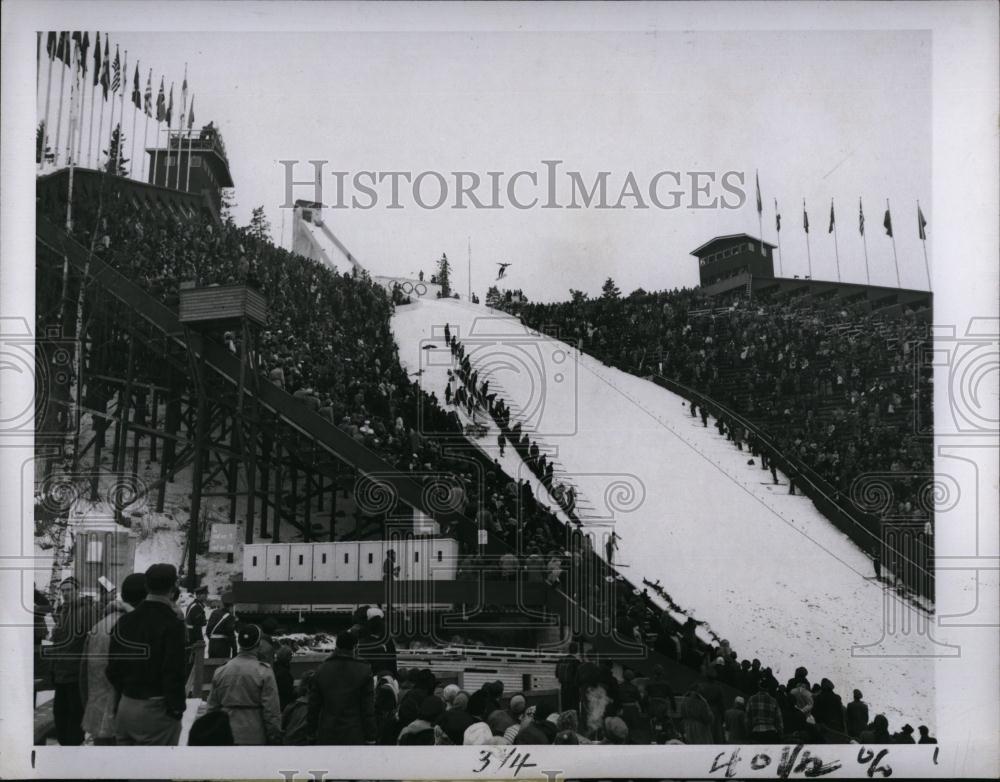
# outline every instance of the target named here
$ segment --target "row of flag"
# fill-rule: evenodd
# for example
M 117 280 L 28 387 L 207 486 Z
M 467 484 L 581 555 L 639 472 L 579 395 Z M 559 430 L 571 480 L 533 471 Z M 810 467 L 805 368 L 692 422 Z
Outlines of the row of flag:
M 70 77 L 84 94 L 83 101 L 75 101 L 71 87 L 71 123 L 76 109 L 82 114 L 82 103 L 86 101 L 84 88 L 88 83 L 89 73 L 94 103 L 99 93 L 105 103 L 112 100 L 112 126 L 114 122 L 114 98 L 120 98 L 122 114 L 124 110 L 128 83 L 126 50 L 124 64 L 117 43 L 112 60 L 108 34 L 95 33 L 92 56 L 89 31 L 49 31 L 46 37 L 45 49 L 49 60 L 49 81 L 46 89 L 45 144 L 48 145 L 49 121 L 49 101 L 51 90 L 51 69 L 54 62 L 61 62 L 64 67 L 60 84 L 59 126 L 61 122 L 63 83 L 67 70 L 71 71 Z M 158 92 L 154 101 L 152 67 L 148 72 L 144 92 L 141 88 L 140 64 L 137 60 L 134 67 L 131 89 L 128 99 L 133 106 L 133 151 L 136 131 L 136 114 L 141 111 L 145 118 L 153 118 L 157 124 L 166 123 L 168 131 L 182 132 L 185 124 L 189 132 L 195 123 L 194 95 L 188 105 L 188 89 L 186 69 L 181 90 L 181 110 L 180 123 L 175 130 L 174 83 L 166 90 L 165 77 L 161 76 Z M 61 128 L 57 125 L 54 160 L 59 165 Z M 78 157 L 73 155 L 73 140 L 67 140 L 67 160 Z M 93 106 L 92 102 L 90 123 L 93 136 Z M 101 107 L 101 126 L 103 122 L 104 103 Z M 82 117 L 78 116 L 81 121 L 80 136 L 82 141 Z M 119 134 L 123 128 L 120 120 L 118 126 Z M 90 158 L 90 143 L 88 143 L 88 163 Z M 100 147 L 100 129 L 97 142 Z
M 891 209 L 887 198 L 883 222 L 885 233 L 892 241 L 893 258 L 896 272 L 897 284 L 901 285 Z M 917 235 L 924 244 L 924 256 L 928 285 L 932 284 L 926 249 L 927 228 L 928 223 L 917 201 Z M 837 280 L 840 281 L 840 257 L 836 231 L 837 224 L 834 199 L 831 199 L 827 234 L 833 234 L 835 254 L 837 266 Z M 866 223 L 862 199 L 859 196 L 858 217 L 858 230 L 864 244 L 866 273 L 866 278 L 870 285 L 870 272 L 868 262 L 868 251 L 865 236 Z M 809 217 L 805 199 L 803 199 L 802 216 L 802 224 L 806 239 L 806 249 L 809 266 L 809 277 L 812 278 L 812 261 L 809 243 L 810 227 Z M 760 188 L 759 173 L 755 172 L 756 204 L 759 224 L 763 235 L 763 201 Z M 774 201 L 775 227 L 778 236 L 779 268 L 780 274 L 780 251 L 781 217 L 777 199 Z
M 926 241 L 926 230 L 928 223 L 918 203 L 917 208 L 917 218 L 918 236 L 920 240 Z M 883 226 L 887 236 L 893 237 L 893 226 L 890 208 L 887 204 L 883 220 Z M 861 198 L 859 198 L 858 229 L 861 236 L 865 236 L 865 217 Z M 833 233 L 836 223 L 834 200 L 831 199 L 829 218 L 828 233 Z M 756 202 L 758 215 L 762 215 L 763 207 L 759 181 L 757 176 L 756 185 Z M 809 233 L 810 227 L 809 218 L 804 200 L 803 203 L 803 228 L 805 233 Z M 781 229 L 781 215 L 775 198 L 775 215 L 776 231 L 780 233 Z

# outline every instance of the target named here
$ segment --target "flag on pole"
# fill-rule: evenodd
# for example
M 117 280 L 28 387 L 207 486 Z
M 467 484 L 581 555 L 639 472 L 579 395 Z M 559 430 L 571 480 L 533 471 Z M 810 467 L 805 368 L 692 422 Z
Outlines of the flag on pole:
M 182 86 L 182 107 L 186 107 L 187 103 L 187 94 L 188 88 L 186 76 L 186 66 Z
M 927 223 L 918 203 L 917 207 L 918 215 L 918 235 L 921 240 L 926 240 L 926 229 Z
M 131 100 L 136 108 L 142 108 L 142 98 L 140 90 L 140 85 L 138 67 L 138 61 L 135 67 L 132 93 Z
M 859 196 L 859 234 L 864 237 L 865 220 L 861 198 Z
M 89 32 L 74 31 L 72 34 L 72 40 L 77 44 L 78 58 L 78 66 L 84 75 L 87 69 L 87 63 L 86 59 L 89 48 Z
M 762 214 L 762 204 L 761 193 L 759 183 L 759 176 L 755 171 L 756 189 L 756 203 L 758 214 Z
M 70 37 L 68 32 L 64 31 L 59 33 L 56 55 L 57 58 L 63 61 L 66 66 L 70 65 L 71 52 L 70 45 Z
M 834 229 L 835 223 L 835 219 L 834 204 L 832 199 L 831 201 L 830 217 L 829 222 L 828 233 L 832 233 Z
M 168 125 L 168 127 L 171 126 L 173 110 L 173 82 L 170 89 L 169 100 L 167 104 L 165 115 L 165 120 Z
M 164 88 L 164 80 L 161 75 L 161 84 L 160 86 L 156 104 L 156 120 L 158 123 L 163 121 L 166 116 L 166 108 Z
M 893 237 L 893 231 L 890 211 L 887 206 L 884 217 L 883 223 L 887 236 Z
M 111 91 L 116 94 L 119 90 L 121 86 L 121 65 L 118 47 L 116 44 L 116 55 L 113 62 L 112 69 L 113 73 L 111 83 Z
M 803 225 L 805 233 L 808 234 L 809 232 L 809 224 L 808 215 L 804 204 L 803 209 Z
M 187 126 L 188 130 L 192 129 L 194 121 L 194 97 L 192 94 L 192 97 L 188 115 L 188 122 Z
M 109 49 L 108 39 L 105 37 L 104 59 L 101 68 L 100 83 L 102 87 L 103 95 L 104 99 L 107 100 L 110 87 L 110 72 Z
M 58 49 L 58 37 L 56 31 L 50 31 L 47 35 L 46 50 L 50 60 L 56 57 Z
M 144 112 L 147 117 L 152 116 L 153 104 L 152 99 L 151 70 L 148 76 L 144 96 L 144 106 L 143 108 Z
M 96 34 L 94 56 L 93 79 L 93 87 L 99 86 L 102 61 L 101 54 L 100 33 L 99 30 Z
M 780 233 L 781 227 L 781 216 L 778 210 L 778 204 L 775 198 L 775 213 L 776 227 L 776 231 Z

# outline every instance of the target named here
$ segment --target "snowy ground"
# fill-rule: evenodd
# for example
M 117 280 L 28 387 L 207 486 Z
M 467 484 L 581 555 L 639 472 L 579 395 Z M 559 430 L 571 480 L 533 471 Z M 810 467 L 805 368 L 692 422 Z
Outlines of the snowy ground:
M 419 381 L 442 401 L 450 355 L 442 340 L 444 323 L 458 330 L 474 365 L 538 433 L 532 437 L 556 453 L 555 462 L 580 489 L 580 509 L 590 517 L 588 527 L 605 536 L 613 528 L 621 538 L 616 559 L 627 565 L 626 575 L 638 586 L 643 578 L 661 581 L 674 600 L 729 641 L 742 658 L 759 657 L 784 682 L 800 664 L 808 667 L 811 679 L 830 678 L 846 703 L 853 688 L 861 689 L 873 710 L 885 712 L 895 730 L 905 722 L 934 726 L 933 661 L 923 615 L 885 592 L 871 577 L 872 562 L 818 512 L 807 497 L 787 495 L 787 482 L 774 487 L 770 475 L 710 427 L 691 417 L 683 399 L 647 381 L 610 368 L 554 339 L 529 334 L 514 318 L 466 302 L 425 300 L 398 308 L 392 324 L 403 364 L 411 373 L 423 368 Z M 884 612 L 913 623 L 908 634 L 893 633 L 883 642 Z M 509 452 L 504 466 L 516 471 L 519 463 Z

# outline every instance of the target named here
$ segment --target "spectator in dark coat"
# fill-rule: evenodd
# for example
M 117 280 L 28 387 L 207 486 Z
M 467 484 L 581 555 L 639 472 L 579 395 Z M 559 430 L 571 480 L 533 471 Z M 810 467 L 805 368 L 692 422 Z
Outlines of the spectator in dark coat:
M 747 742 L 749 736 L 748 731 L 745 704 L 745 699 L 739 696 L 734 699 L 733 706 L 725 711 L 724 719 L 725 737 L 727 743 L 734 744 L 738 744 Z
M 296 689 L 294 683 L 294 678 L 290 666 L 293 655 L 291 647 L 283 644 L 278 647 L 274 654 L 274 663 L 272 668 L 278 691 L 280 707 L 283 711 L 296 698 Z
M 91 599 L 78 595 L 79 584 L 73 576 L 60 582 L 62 602 L 56 613 L 56 624 L 52 636 L 52 645 L 44 649 L 43 658 L 51 661 L 52 678 L 55 687 L 53 710 L 57 742 L 64 746 L 80 746 L 84 739 L 84 732 L 81 726 L 84 710 L 80 684 L 81 663 L 88 633 L 98 619 L 96 607 Z
M 579 685 L 577 681 L 577 671 L 581 664 L 578 654 L 578 646 L 576 642 L 571 642 L 567 653 L 557 661 L 555 673 L 560 686 L 561 709 L 578 709 L 579 701 Z
M 435 732 L 434 728 L 438 720 L 445 712 L 445 704 L 438 696 L 430 695 L 423 699 L 419 707 L 417 719 L 413 720 L 400 731 L 398 742 L 399 746 L 435 745 Z
M 862 699 L 862 692 L 856 689 L 853 692 L 853 701 L 846 706 L 846 722 L 847 734 L 852 738 L 857 739 L 860 735 L 868 726 L 869 712 L 868 706 Z
M 465 731 L 468 727 L 479 720 L 467 711 L 469 700 L 468 694 L 460 691 L 455 697 L 451 706 L 439 720 L 438 724 L 455 746 L 462 744 Z
M 821 682 L 821 689 L 815 699 L 812 713 L 817 723 L 840 733 L 846 733 L 844 714 L 844 707 L 840 696 L 834 692 L 834 685 L 829 679 L 823 678 Z
M 936 738 L 930 736 L 928 727 L 924 725 L 919 725 L 918 730 L 920 737 L 918 744 L 938 744 Z
M 871 725 L 861 732 L 859 738 L 860 742 L 867 744 L 889 744 L 894 742 L 888 731 L 888 720 L 884 715 L 878 714 L 873 719 Z
M 387 671 L 395 677 L 398 671 L 397 650 L 392 638 L 387 631 L 384 617 L 379 609 L 369 609 L 364 625 L 359 635 L 359 640 L 357 650 L 357 657 L 370 663 L 374 671 Z
M 308 719 L 309 731 L 316 744 L 336 745 L 374 744 L 376 736 L 374 713 L 374 695 L 373 674 L 370 665 L 355 658 L 354 653 L 357 640 L 351 633 L 340 633 L 335 651 L 317 670 L 314 687 L 310 690 Z
M 905 724 L 900 731 L 892 736 L 892 742 L 899 744 L 916 744 L 915 740 L 913 736 L 914 731 L 911 725 Z
M 281 722 L 283 737 L 284 745 L 309 745 L 308 721 L 309 699 L 309 694 L 316 671 L 307 671 L 302 677 L 296 691 L 296 698 L 283 708 Z
M 135 745 L 177 745 L 181 730 L 181 719 L 185 711 L 186 655 L 186 635 L 183 621 L 177 614 L 170 598 L 177 581 L 177 570 L 172 564 L 153 564 L 146 572 L 147 597 L 131 612 L 121 617 L 112 632 L 107 675 L 120 697 L 116 721 L 116 739 L 118 744 Z

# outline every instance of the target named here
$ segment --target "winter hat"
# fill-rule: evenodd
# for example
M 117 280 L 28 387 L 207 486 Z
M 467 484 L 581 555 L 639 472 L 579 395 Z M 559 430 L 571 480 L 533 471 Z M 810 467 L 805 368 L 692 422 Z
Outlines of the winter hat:
M 147 595 L 146 580 L 146 575 L 139 573 L 132 573 L 123 580 L 121 587 L 121 599 L 125 602 L 134 607 L 138 605 Z
M 366 619 L 370 620 L 377 617 L 381 618 L 384 617 L 384 613 L 381 608 L 375 607 L 368 607 L 366 614 Z
M 452 703 L 452 709 L 466 710 L 469 702 L 469 694 L 463 691 L 456 694 Z
M 510 698 L 509 707 L 511 714 L 516 717 L 522 714 L 526 708 L 526 700 L 524 696 L 520 694 L 515 694 Z
M 492 732 L 487 724 L 483 722 L 476 722 L 468 727 L 463 734 L 463 745 L 485 745 L 490 743 L 493 736 Z
M 254 649 L 258 646 L 261 639 L 261 629 L 255 624 L 242 625 L 238 633 L 238 640 L 239 648 L 246 651 Z
M 737 696 L 734 700 L 735 707 L 743 707 L 745 703 L 745 699 L 741 696 Z
M 275 661 L 284 664 L 289 664 L 293 656 L 293 651 L 290 646 L 283 644 L 278 647 L 275 653 Z

